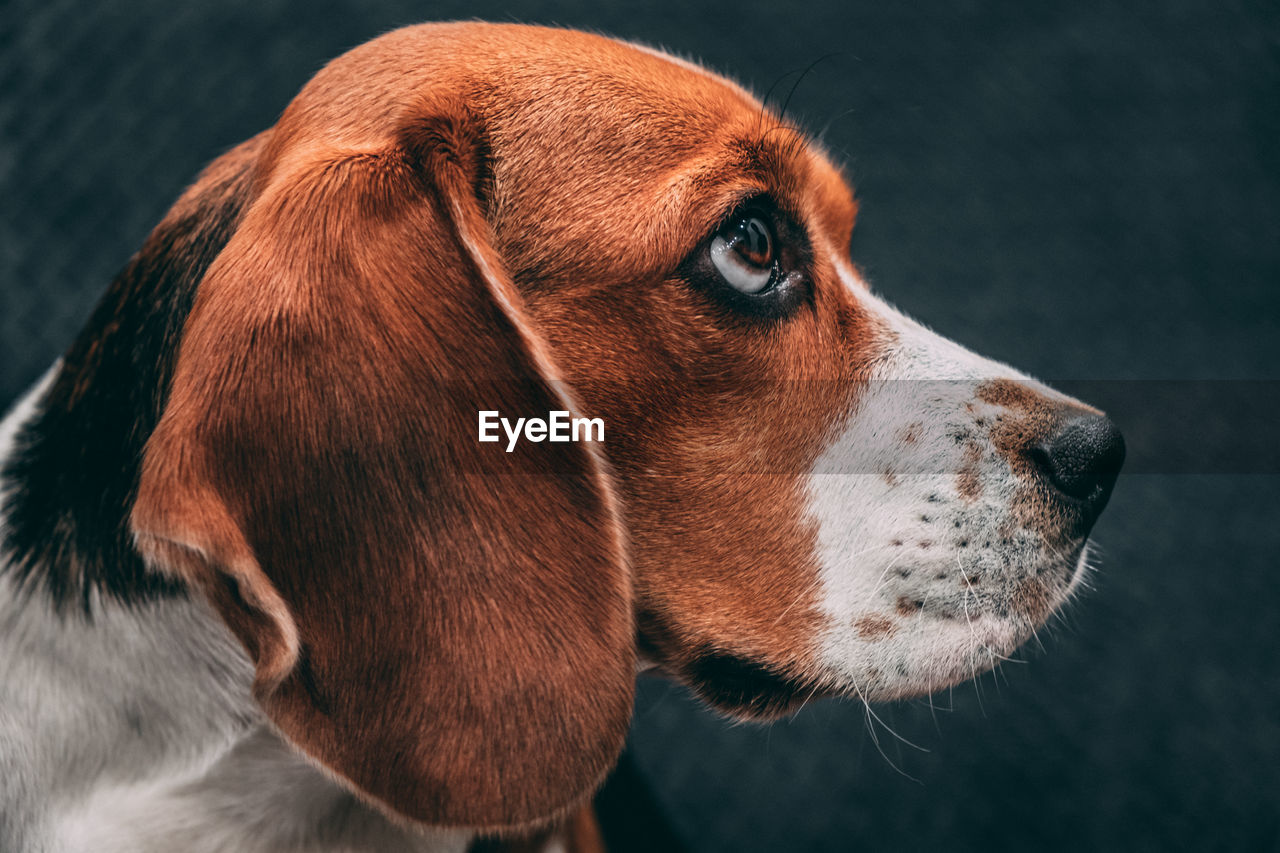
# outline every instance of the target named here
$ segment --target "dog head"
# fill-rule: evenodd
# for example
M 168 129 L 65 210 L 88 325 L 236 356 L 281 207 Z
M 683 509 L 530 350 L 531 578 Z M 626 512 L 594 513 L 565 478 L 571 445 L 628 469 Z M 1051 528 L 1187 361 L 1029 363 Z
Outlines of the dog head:
M 130 525 L 150 565 L 204 592 L 256 662 L 258 700 L 279 730 L 305 754 L 389 814 L 428 823 L 505 829 L 554 817 L 586 796 L 615 759 L 628 725 L 637 651 L 731 715 L 769 718 L 821 693 L 883 699 L 918 694 L 967 678 L 1019 644 L 1078 584 L 1089 530 L 1107 498 L 1123 451 L 1118 434 L 1099 413 L 940 338 L 879 301 L 846 259 L 857 205 L 823 152 L 740 88 L 684 61 L 596 36 L 525 27 L 458 24 L 402 29 L 352 51 L 318 73 L 271 130 L 216 162 L 169 217 L 192 217 L 216 193 L 237 193 L 226 242 L 199 281 L 160 421 L 148 441 Z M 476 413 L 494 409 L 522 416 L 563 409 L 603 420 L 604 444 L 483 444 L 476 439 Z

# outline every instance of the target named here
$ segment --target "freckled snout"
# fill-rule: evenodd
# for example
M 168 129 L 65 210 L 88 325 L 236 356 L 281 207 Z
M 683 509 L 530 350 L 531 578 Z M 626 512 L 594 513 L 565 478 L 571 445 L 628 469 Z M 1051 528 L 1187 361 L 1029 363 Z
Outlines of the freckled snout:
M 1038 442 L 1028 450 L 1028 455 L 1040 474 L 1060 495 L 1080 503 L 1090 522 L 1096 519 L 1106 505 L 1125 457 L 1125 444 L 1121 433 L 1111 420 L 1102 415 L 1089 413 L 1076 415 L 1064 420 L 1054 433 Z

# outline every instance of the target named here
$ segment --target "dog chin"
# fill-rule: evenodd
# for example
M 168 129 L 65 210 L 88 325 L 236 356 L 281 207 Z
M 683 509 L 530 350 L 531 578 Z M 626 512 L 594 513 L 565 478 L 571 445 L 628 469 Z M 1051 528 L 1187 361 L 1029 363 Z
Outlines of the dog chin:
M 1073 597 L 1088 575 L 1087 549 L 1082 546 L 1065 558 L 1056 558 L 981 600 L 974 596 L 943 607 L 928 606 L 898 625 L 891 635 L 869 641 L 848 631 L 835 632 L 835 640 L 824 655 L 824 662 L 839 689 L 831 692 L 865 702 L 884 702 L 923 697 L 960 684 L 996 668 L 1036 634 L 1037 630 Z

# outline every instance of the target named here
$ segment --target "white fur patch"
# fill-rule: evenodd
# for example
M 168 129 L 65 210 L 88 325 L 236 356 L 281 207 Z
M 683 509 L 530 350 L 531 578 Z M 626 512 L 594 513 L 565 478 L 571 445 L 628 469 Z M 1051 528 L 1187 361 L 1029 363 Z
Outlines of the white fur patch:
M 869 293 L 845 261 L 832 258 L 868 318 L 890 334 L 889 352 L 879 354 L 849 421 L 816 464 L 809 481 L 810 508 L 819 530 L 821 601 L 828 623 L 822 643 L 824 664 L 837 681 L 868 700 L 923 694 L 964 679 L 990 667 L 1024 640 L 1034 625 L 1013 606 L 1020 585 L 1050 566 L 1071 562 L 1053 591 L 1053 606 L 1068 594 L 1067 578 L 1076 575 L 1076 556 L 1054 553 L 1042 536 L 1018 525 L 1010 514 L 1020 481 L 993 445 L 989 431 L 1004 410 L 980 400 L 975 393 L 980 384 L 997 378 L 1014 380 L 1047 399 L 1067 399 L 1009 367 L 981 357 L 915 323 Z

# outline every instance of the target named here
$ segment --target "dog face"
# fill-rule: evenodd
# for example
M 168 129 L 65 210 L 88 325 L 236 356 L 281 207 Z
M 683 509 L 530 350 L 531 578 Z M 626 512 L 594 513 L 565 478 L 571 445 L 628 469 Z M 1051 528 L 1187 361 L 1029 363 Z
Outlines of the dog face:
M 1098 413 L 927 332 L 873 296 L 846 258 L 856 207 L 846 183 L 818 148 L 735 85 L 677 59 L 594 36 L 520 27 L 451 24 L 396 31 L 333 62 L 302 91 L 275 128 L 217 164 L 176 210 L 179 217 L 236 175 L 235 231 L 203 277 L 185 332 L 164 414 L 148 444 L 131 527 L 151 565 L 204 591 L 257 663 L 259 701 L 289 740 L 382 808 L 417 821 L 503 828 L 552 817 L 585 795 L 617 754 L 629 714 L 636 649 L 730 715 L 768 718 L 824 692 L 880 699 L 923 693 L 968 677 L 1010 651 L 1069 594 L 1079 579 L 1087 535 L 1110 490 L 1123 445 Z M 530 445 L 509 456 L 468 431 L 480 409 L 529 414 L 568 408 L 606 422 L 604 447 Z
M 816 147 L 732 84 L 667 57 L 556 33 L 556 49 L 520 55 L 521 75 L 493 87 L 505 150 L 493 177 L 502 203 L 493 211 L 503 255 L 528 292 L 528 309 L 588 412 L 602 416 L 611 429 L 608 447 L 629 530 L 642 639 L 648 654 L 725 712 L 766 717 L 823 692 L 852 693 L 871 701 L 929 692 L 974 675 L 1014 649 L 1070 592 L 1079 579 L 1088 529 L 1106 497 L 1101 474 L 1073 496 L 1056 487 L 1041 458 L 1065 423 L 1082 418 L 1102 433 L 1085 468 L 1118 468 L 1117 448 L 1094 412 L 999 364 L 979 358 L 910 321 L 876 298 L 846 260 L 857 206 L 839 173 Z M 717 263 L 718 244 L 751 240 L 753 228 L 764 234 L 758 289 L 741 257 Z M 585 51 L 606 53 L 584 73 Z M 581 134 L 549 134 L 548 127 L 582 127 Z

